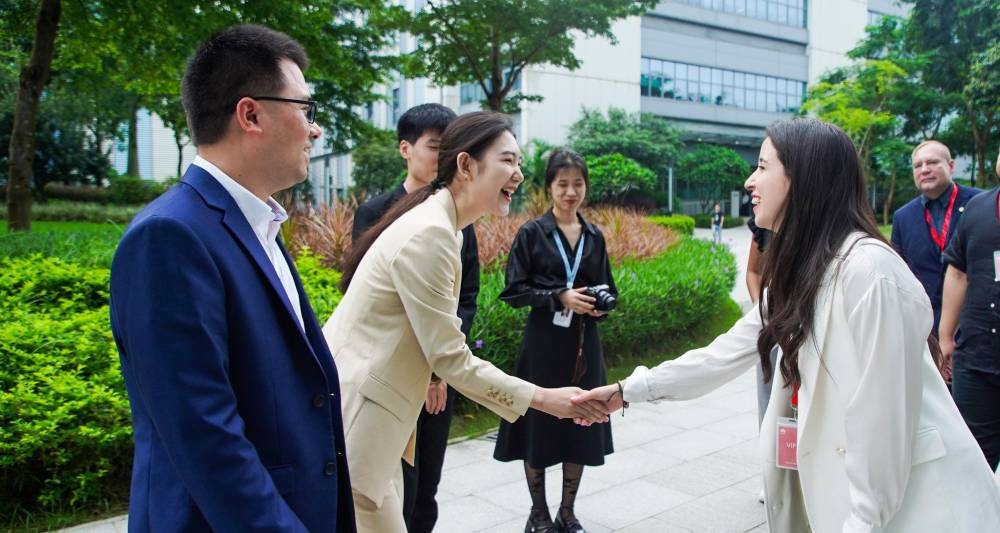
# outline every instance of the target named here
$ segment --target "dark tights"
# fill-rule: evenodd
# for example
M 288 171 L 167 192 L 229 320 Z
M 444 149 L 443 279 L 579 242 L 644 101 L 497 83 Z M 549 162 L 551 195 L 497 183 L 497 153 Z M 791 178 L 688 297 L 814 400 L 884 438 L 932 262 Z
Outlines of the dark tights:
M 562 467 L 563 473 L 563 482 L 562 499 L 558 513 L 564 522 L 575 521 L 574 508 L 576 498 L 583 472 L 583 465 L 571 463 L 563 463 Z M 525 461 L 524 466 L 528 487 L 532 502 L 531 517 L 536 520 L 551 521 L 545 494 L 545 470 L 533 468 Z

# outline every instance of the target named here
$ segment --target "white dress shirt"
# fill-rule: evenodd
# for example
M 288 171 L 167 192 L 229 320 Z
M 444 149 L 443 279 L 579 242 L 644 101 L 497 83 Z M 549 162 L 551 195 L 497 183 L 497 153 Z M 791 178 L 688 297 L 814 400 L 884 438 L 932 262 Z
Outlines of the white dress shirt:
M 232 197 L 247 220 L 271 263 L 297 319 L 300 328 L 304 329 L 300 300 L 289 265 L 281 251 L 277 241 L 277 237 L 281 224 L 288 219 L 288 214 L 273 198 L 269 198 L 264 202 L 213 164 L 199 155 L 192 163 L 212 175 L 226 190 Z

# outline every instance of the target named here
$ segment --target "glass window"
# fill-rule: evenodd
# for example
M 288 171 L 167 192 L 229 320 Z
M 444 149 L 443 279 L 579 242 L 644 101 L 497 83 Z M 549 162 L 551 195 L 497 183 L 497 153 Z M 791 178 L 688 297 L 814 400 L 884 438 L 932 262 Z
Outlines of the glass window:
M 687 70 L 687 65 L 679 63 L 676 66 L 676 71 L 675 78 L 679 81 L 685 81 L 688 79 Z
M 735 89 L 733 96 L 733 104 L 737 107 L 742 108 L 746 108 L 745 95 L 745 90 L 739 87 Z
M 776 92 L 776 85 L 777 79 L 772 77 L 768 77 L 766 78 L 767 84 L 767 91 L 772 92 Z
M 711 73 L 712 75 L 712 84 L 722 84 L 722 70 L 718 69 L 712 69 Z
M 722 90 L 721 85 L 713 84 L 712 83 L 711 88 L 712 103 L 716 105 L 720 105 L 723 103 Z
M 651 82 L 650 93 L 651 96 L 658 97 L 662 96 L 662 78 L 655 74 L 650 77 Z
M 640 92 L 641 96 L 649 96 L 650 86 L 650 79 L 648 73 L 642 73 L 640 77 Z
M 759 91 L 755 91 L 755 104 L 754 109 L 760 111 L 766 111 L 766 93 L 763 91 L 757 90 Z
M 661 72 L 663 76 L 672 80 L 675 78 L 675 63 L 668 61 L 662 61 L 662 68 Z
M 681 100 L 685 100 L 687 97 L 687 82 L 683 80 L 679 80 L 675 82 L 675 99 Z
M 777 103 L 777 107 L 779 112 L 786 112 L 789 106 L 788 105 L 789 99 L 788 95 L 782 93 L 776 94 Z
M 772 112 L 778 112 L 777 101 L 777 97 L 776 93 L 769 92 L 766 99 L 767 107 L 767 111 Z
M 732 71 L 726 70 L 722 72 L 722 82 L 724 85 L 731 86 L 734 84 L 734 72 Z
M 709 83 L 711 79 L 711 69 L 707 67 L 700 67 L 700 81 L 703 83 Z
M 674 89 L 675 83 L 673 79 L 669 77 L 664 76 L 662 79 L 662 96 L 668 98 L 674 98 Z

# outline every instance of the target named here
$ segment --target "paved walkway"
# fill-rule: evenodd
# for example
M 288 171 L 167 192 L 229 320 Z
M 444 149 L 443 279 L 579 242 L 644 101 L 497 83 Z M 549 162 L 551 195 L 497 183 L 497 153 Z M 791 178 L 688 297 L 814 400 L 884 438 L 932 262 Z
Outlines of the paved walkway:
M 766 531 L 763 506 L 756 500 L 761 487 L 759 471 L 755 383 L 752 370 L 713 393 L 693 401 L 634 404 L 623 417 L 617 414 L 612 419 L 615 453 L 609 456 L 604 466 L 585 469 L 576 506 L 577 515 L 589 533 L 617 532 L 622 533 L 737 533 Z M 530 503 L 521 463 L 501 463 L 492 459 L 495 435 L 454 443 L 448 449 L 439 493 L 440 517 L 435 533 L 516 533 L 523 530 Z M 743 227 L 724 230 L 723 241 L 735 254 L 741 270 L 732 297 L 745 308 L 749 303 L 743 273 L 750 243 L 750 233 Z M 116 533 L 125 530 L 125 516 L 66 530 L 75 533 Z M 556 466 L 548 471 L 547 498 L 554 512 L 558 505 L 562 474 Z M 711 239 L 709 230 L 696 230 L 695 237 Z

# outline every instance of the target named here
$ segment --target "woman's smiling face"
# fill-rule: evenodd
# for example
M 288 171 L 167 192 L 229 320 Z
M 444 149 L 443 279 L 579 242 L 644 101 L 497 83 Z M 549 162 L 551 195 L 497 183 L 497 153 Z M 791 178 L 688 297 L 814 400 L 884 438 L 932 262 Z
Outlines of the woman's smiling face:
M 766 138 L 762 143 L 757 167 L 745 183 L 745 188 L 750 192 L 756 226 L 776 232 L 789 190 L 790 181 L 770 139 Z

